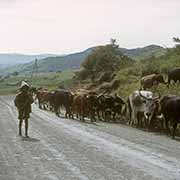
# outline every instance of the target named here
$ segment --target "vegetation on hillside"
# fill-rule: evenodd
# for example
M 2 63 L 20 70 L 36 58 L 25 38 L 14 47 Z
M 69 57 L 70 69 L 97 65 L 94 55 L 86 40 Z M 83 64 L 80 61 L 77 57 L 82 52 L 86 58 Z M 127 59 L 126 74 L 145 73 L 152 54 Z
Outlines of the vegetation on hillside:
M 116 41 L 112 39 L 110 44 L 104 46 L 100 46 L 93 49 L 92 54 L 88 55 L 84 62 L 81 64 L 81 68 L 79 72 L 76 73 L 76 79 L 86 84 L 87 80 L 88 81 L 90 82 L 90 86 L 97 86 L 99 85 L 106 86 L 106 83 L 111 81 L 116 76 L 116 72 L 134 63 L 130 58 L 122 54 L 122 53 L 119 49 L 118 45 L 114 42 Z M 105 89 L 109 91 L 109 89 L 113 88 L 114 89 L 117 83 L 118 82 L 112 82 L 111 86 L 107 88 L 104 87 Z M 104 88 L 103 87 L 99 87 L 102 88 Z
M 38 69 L 44 73 L 40 73 L 32 80 L 32 85 L 36 87 L 44 86 L 50 89 L 56 89 L 59 87 L 65 86 L 65 88 L 69 88 L 73 89 L 76 88 L 94 89 L 99 92 L 106 93 L 117 93 L 123 97 L 127 97 L 133 91 L 139 89 L 140 85 L 139 81 L 141 78 L 143 76 L 154 73 L 162 73 L 167 82 L 167 75 L 168 71 L 176 67 L 180 67 L 180 40 L 177 38 L 173 38 L 176 44 L 174 48 L 167 49 L 165 50 L 160 47 L 156 46 L 150 46 L 146 49 L 151 49 L 151 52 L 155 50 L 157 53 L 146 56 L 144 54 L 150 53 L 148 52 L 142 51 L 143 55 L 140 57 L 145 57 L 147 58 L 141 59 L 136 59 L 130 58 L 130 55 L 125 55 L 121 48 L 117 45 L 115 40 L 113 38 L 110 44 L 105 45 L 90 49 L 82 54 L 75 54 L 67 56 L 66 57 L 68 61 L 65 64 L 65 60 L 60 59 L 56 56 L 52 62 L 50 59 L 41 60 L 38 65 Z M 17 83 L 25 79 L 31 81 L 30 77 L 33 67 L 33 62 L 19 67 L 22 71 L 15 71 L 18 69 L 14 68 L 11 74 L 0 80 L 0 94 L 14 93 L 19 86 Z M 169 90 L 166 85 L 160 85 L 157 87 L 153 87 L 151 90 L 154 92 L 164 94 L 180 94 L 180 85 L 171 85 Z M 74 61 L 74 57 L 77 58 L 79 63 L 82 62 L 79 70 L 62 71 L 66 64 L 68 68 L 69 64 Z M 51 72 L 52 69 L 50 68 L 55 67 L 56 72 Z M 138 54 L 137 52 L 141 52 L 141 48 L 133 55 Z M 60 60 L 64 63 L 57 64 Z M 47 73 L 46 69 L 49 68 Z M 78 57 L 81 57 L 79 61 Z
M 41 73 L 45 73 L 61 71 L 66 71 L 79 69 L 80 65 L 87 56 L 91 51 L 91 49 L 88 49 L 82 52 L 72 54 L 61 56 L 52 57 L 48 57 L 44 59 L 41 59 L 37 61 L 38 68 L 38 72 Z M 34 65 L 34 61 L 28 63 L 16 65 L 12 67 L 7 68 L 3 70 L 0 71 L 5 74 L 10 73 L 10 74 L 16 71 L 20 73 L 21 74 L 27 74 L 31 73 Z
M 139 60 L 149 58 L 152 56 L 157 57 L 159 57 L 165 54 L 167 50 L 164 48 L 160 46 L 156 45 L 150 45 L 142 48 L 138 48 L 130 49 L 120 48 L 120 51 L 125 55 L 135 60 Z
M 54 72 L 48 73 L 43 73 L 35 75 L 32 79 L 31 76 L 27 75 L 23 75 L 11 76 L 8 77 L 2 81 L 0 81 L 0 95 L 11 94 L 12 94 L 16 93 L 20 86 L 20 84 L 22 80 L 26 80 L 28 83 L 34 87 L 44 87 L 49 89 L 50 90 L 55 90 L 59 88 L 73 88 L 74 85 L 73 82 L 74 71 L 61 71 L 63 72 L 53 73 Z
M 63 71 L 70 70 L 79 69 L 81 64 L 93 50 L 98 48 L 100 47 L 93 47 L 95 48 L 90 48 L 84 51 L 77 53 L 66 55 L 58 56 L 54 57 L 54 56 L 41 59 L 37 58 L 38 60 L 38 71 L 42 73 L 46 73 L 59 71 L 59 70 Z M 165 54 L 166 50 L 165 48 L 155 45 L 151 45 L 141 48 L 130 49 L 122 48 L 118 48 L 118 50 L 124 54 L 132 59 L 137 60 L 143 59 L 146 58 L 150 58 L 153 54 L 153 56 L 158 57 L 161 55 Z M 15 72 L 17 72 L 21 74 L 26 74 L 31 73 L 32 69 L 34 65 L 34 61 L 29 62 L 28 60 L 29 63 L 15 65 L 11 67 L 6 68 L 2 68 L 0 72 L 2 74 L 11 74 Z M 16 57 L 13 61 L 17 61 Z M 22 61 L 25 62 L 27 61 Z M 0 67 L 1 69 L 1 64 Z
M 118 50 L 118 46 L 112 43 L 107 45 L 96 48 L 86 59 L 81 65 L 81 69 L 76 75 L 76 79 L 80 81 L 81 87 L 89 89 L 95 89 L 100 92 L 107 93 L 119 93 L 122 97 L 126 97 L 135 90 L 139 89 L 140 85 L 139 81 L 141 78 L 143 76 L 154 73 L 161 73 L 164 77 L 167 83 L 167 75 L 168 71 L 172 69 L 180 66 L 180 42 L 178 38 L 174 38 L 175 42 L 177 43 L 175 47 L 170 49 L 166 49 L 166 53 L 160 56 L 156 56 L 152 55 L 153 56 L 138 61 L 134 61 L 126 56 L 123 55 L 122 52 Z M 180 94 L 180 85 L 171 85 L 169 90 L 166 85 L 160 85 L 156 87 L 152 87 L 151 91 L 162 94 Z

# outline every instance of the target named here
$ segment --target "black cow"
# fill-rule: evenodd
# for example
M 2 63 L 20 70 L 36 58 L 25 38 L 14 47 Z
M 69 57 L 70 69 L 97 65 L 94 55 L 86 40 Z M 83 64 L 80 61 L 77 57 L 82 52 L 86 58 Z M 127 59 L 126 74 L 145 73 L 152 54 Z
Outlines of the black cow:
M 73 99 L 73 95 L 70 91 L 62 89 L 55 91 L 51 101 L 51 103 L 53 106 L 55 112 L 58 117 L 59 115 L 59 111 L 61 107 L 64 107 L 66 111 L 65 115 L 66 119 L 68 114 L 70 119 L 71 116 L 72 118 L 72 107 Z
M 178 123 L 180 123 L 180 97 L 178 96 L 172 95 L 170 95 L 162 97 L 160 101 L 161 111 L 165 119 L 165 123 L 167 131 L 168 134 L 170 131 L 168 126 L 169 120 L 173 128 L 172 136 L 173 140 L 175 138 L 175 134 L 177 127 Z
M 174 81 L 176 84 L 178 80 L 179 82 L 180 80 L 180 68 L 175 68 L 177 69 L 174 69 L 168 72 L 168 85 L 172 82 L 170 81 Z
M 113 96 L 111 95 L 101 95 L 96 99 L 98 99 L 97 112 L 99 120 L 100 120 L 100 112 L 102 116 L 102 120 L 103 118 L 104 120 L 109 122 L 111 118 L 111 114 L 114 122 L 115 120 L 116 114 L 121 115 L 122 107 L 125 103 L 118 95 Z

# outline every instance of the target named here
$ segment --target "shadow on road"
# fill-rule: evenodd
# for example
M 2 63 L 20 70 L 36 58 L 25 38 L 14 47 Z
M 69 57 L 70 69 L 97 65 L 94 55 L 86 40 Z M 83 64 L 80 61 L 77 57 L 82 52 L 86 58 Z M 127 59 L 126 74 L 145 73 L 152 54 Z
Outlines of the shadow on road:
M 34 142 L 40 142 L 40 140 L 35 138 L 29 137 L 21 137 L 22 142 L 23 141 Z

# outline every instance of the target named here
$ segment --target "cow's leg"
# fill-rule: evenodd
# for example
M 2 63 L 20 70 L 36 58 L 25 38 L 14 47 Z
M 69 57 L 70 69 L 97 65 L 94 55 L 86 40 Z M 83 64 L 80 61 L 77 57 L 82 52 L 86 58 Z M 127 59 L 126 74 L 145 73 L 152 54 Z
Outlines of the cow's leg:
M 132 112 L 129 108 L 129 117 L 128 124 L 131 125 L 132 121 Z
M 136 115 L 134 110 L 132 110 L 131 117 L 130 116 L 130 121 L 129 125 L 132 126 L 134 126 L 136 120 L 135 119 L 137 115 Z
M 117 111 L 115 111 L 117 110 L 113 111 L 112 116 L 113 122 L 116 122 L 115 116 L 116 118 Z
M 39 108 L 42 109 L 42 102 L 43 101 L 39 100 Z
M 105 122 L 110 122 L 111 116 L 111 111 L 110 110 L 106 110 L 105 113 Z
M 169 126 L 168 122 L 169 124 L 169 120 L 166 119 L 165 122 L 166 130 L 166 134 L 169 135 L 170 131 Z
M 95 122 L 96 121 L 95 116 L 95 110 L 94 107 L 91 111 L 91 122 Z
M 154 119 L 153 118 L 155 117 L 149 117 L 148 123 L 147 126 L 147 130 L 149 131 L 153 130 L 154 123 Z
M 103 107 L 102 112 L 102 120 L 105 121 L 107 120 L 105 119 L 106 117 L 106 112 L 104 111 L 106 111 Z
M 39 101 L 39 108 L 42 109 L 41 104 Z
M 97 115 L 99 122 L 101 120 L 100 115 L 100 111 L 101 110 L 97 109 Z
M 174 121 L 173 124 L 173 130 L 172 135 L 172 139 L 175 139 L 175 135 L 177 127 L 177 125 L 178 123 Z
M 141 116 L 139 111 L 136 116 L 137 118 L 136 128 L 137 127 L 141 127 L 141 120 L 140 122 Z
M 46 105 L 45 101 L 44 103 L 43 101 L 43 109 L 46 110 L 47 110 Z
M 134 108 L 130 108 L 132 109 L 131 118 L 131 125 L 134 126 L 137 124 L 137 110 Z M 133 107 L 132 105 L 131 107 Z
M 96 121 L 96 111 L 97 110 L 93 109 L 93 117 L 95 123 Z
M 84 111 L 81 107 L 80 116 L 80 120 L 83 122 L 85 122 L 84 117 Z
M 65 114 L 65 118 L 69 117 L 68 116 L 68 113 L 70 116 L 69 111 L 69 110 L 67 106 L 65 106 L 65 112 L 66 110 Z
M 20 119 L 19 122 L 19 136 L 22 136 L 22 125 L 23 119 Z
M 38 105 L 40 109 L 40 101 L 38 97 Z
M 165 132 L 164 123 L 163 119 L 160 119 L 161 127 L 161 132 L 164 133 Z
M 128 98 L 127 102 L 127 106 L 126 104 L 124 111 L 126 117 L 127 114 L 128 120 L 128 124 L 131 125 L 132 111 L 131 103 L 130 102 L 129 98 Z M 128 115 L 129 112 L 129 117 Z
M 28 137 L 28 119 L 25 119 L 25 136 Z
M 60 117 L 59 112 L 59 107 L 55 106 L 54 108 L 55 114 L 59 117 Z
M 107 115 L 108 113 L 105 109 L 104 117 L 104 121 L 107 122 Z
M 94 121 L 93 113 L 91 109 L 90 114 L 90 118 L 92 124 Z

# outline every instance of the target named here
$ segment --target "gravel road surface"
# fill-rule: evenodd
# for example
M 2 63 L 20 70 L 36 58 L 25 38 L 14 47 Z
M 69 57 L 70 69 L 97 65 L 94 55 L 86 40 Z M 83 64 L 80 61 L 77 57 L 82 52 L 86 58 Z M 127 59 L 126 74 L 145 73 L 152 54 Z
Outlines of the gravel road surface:
M 18 126 L 17 111 L 13 103 L 14 96 L 0 96 L 0 180 L 180 180 L 180 141 L 174 140 L 167 136 L 154 133 L 149 133 L 121 124 L 97 122 L 98 123 L 81 123 L 80 121 L 56 117 L 53 113 L 38 109 L 36 105 L 33 105 L 33 112 L 29 121 L 29 132 L 30 138 L 18 137 Z

